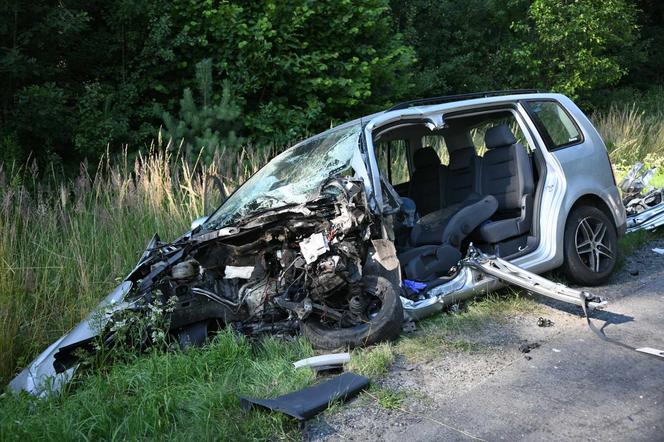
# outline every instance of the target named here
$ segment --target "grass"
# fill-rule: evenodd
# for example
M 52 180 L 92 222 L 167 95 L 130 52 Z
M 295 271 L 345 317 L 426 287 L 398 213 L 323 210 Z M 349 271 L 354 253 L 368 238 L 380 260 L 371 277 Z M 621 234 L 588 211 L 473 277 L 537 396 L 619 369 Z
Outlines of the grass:
M 283 394 L 312 384 L 315 375 L 309 369 L 293 369 L 292 361 L 313 355 L 311 346 L 302 339 L 290 343 L 267 338 L 256 346 L 230 332 L 223 332 L 207 347 L 186 352 L 166 353 L 153 352 L 83 378 L 70 391 L 44 400 L 7 394 L 0 398 L 0 440 L 85 440 L 116 439 L 219 440 L 290 439 L 297 431 L 297 425 L 283 414 L 258 411 L 245 412 L 240 409 L 238 395 L 269 397 Z
M 395 359 L 395 353 L 392 343 L 383 343 L 368 349 L 357 349 L 353 351 L 351 361 L 347 364 L 346 369 L 364 376 L 375 379 L 385 374 Z
M 389 410 L 396 410 L 401 408 L 406 397 L 406 392 L 402 391 L 396 391 L 391 389 L 378 387 L 379 388 L 372 388 L 370 392 L 372 398 L 383 408 Z
M 664 166 L 664 115 L 659 112 L 647 114 L 635 104 L 622 106 L 613 106 L 606 112 L 593 115 L 592 119 L 595 126 L 606 143 L 612 162 L 620 169 L 628 168 L 637 161 L 644 161 L 652 166 Z M 661 176 L 658 180 L 664 180 Z

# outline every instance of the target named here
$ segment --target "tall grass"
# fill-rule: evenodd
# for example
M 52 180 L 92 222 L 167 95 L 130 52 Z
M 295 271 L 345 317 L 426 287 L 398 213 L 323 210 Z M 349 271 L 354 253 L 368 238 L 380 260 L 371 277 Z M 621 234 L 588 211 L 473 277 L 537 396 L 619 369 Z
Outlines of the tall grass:
M 613 106 L 606 112 L 595 114 L 592 119 L 594 124 L 605 141 L 612 161 L 617 167 L 623 169 L 638 161 L 644 161 L 653 166 L 664 167 L 664 114 L 658 112 L 648 114 L 635 104 L 622 106 Z
M 233 155 L 217 155 L 211 165 L 191 164 L 164 150 L 154 150 L 130 163 L 125 155 L 116 161 L 104 160 L 92 171 L 83 165 L 79 176 L 75 180 L 60 182 L 55 178 L 36 180 L 37 172 L 34 167 L 18 167 L 0 164 L 0 356 L 0 384 L 5 384 L 18 367 L 22 367 L 47 345 L 80 321 L 98 302 L 132 268 L 150 236 L 157 231 L 163 239 L 172 239 L 187 230 L 189 223 L 203 213 L 205 176 L 220 176 L 228 192 L 256 171 L 271 155 L 267 152 L 247 149 Z

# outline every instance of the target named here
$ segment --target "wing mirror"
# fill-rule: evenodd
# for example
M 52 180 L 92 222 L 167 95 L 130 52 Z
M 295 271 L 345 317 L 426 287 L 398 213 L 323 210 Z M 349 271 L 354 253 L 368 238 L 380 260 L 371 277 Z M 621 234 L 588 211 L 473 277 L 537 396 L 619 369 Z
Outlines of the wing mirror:
M 190 226 L 192 231 L 194 230 L 203 224 L 207 221 L 209 217 L 207 216 L 202 216 L 204 217 L 200 217 L 192 221 L 191 226 Z

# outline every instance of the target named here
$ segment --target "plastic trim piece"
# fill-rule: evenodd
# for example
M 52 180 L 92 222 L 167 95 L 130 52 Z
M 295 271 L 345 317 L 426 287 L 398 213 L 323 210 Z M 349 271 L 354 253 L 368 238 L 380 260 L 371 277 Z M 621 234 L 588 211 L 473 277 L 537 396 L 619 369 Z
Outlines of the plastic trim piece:
M 314 386 L 308 388 L 271 399 L 261 399 L 246 397 L 240 397 L 240 405 L 246 412 L 256 406 L 283 413 L 302 421 L 309 419 L 327 408 L 333 401 L 340 400 L 345 401 L 350 399 L 369 386 L 370 380 L 363 376 L 348 372 Z

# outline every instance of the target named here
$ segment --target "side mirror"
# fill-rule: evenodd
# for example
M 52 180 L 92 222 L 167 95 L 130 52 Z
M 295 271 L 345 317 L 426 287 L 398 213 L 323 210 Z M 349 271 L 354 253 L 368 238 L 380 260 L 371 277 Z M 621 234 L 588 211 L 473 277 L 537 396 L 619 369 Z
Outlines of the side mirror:
M 207 216 L 203 216 L 192 221 L 191 226 L 190 226 L 192 231 L 194 230 L 203 224 L 207 221 L 209 217 Z

